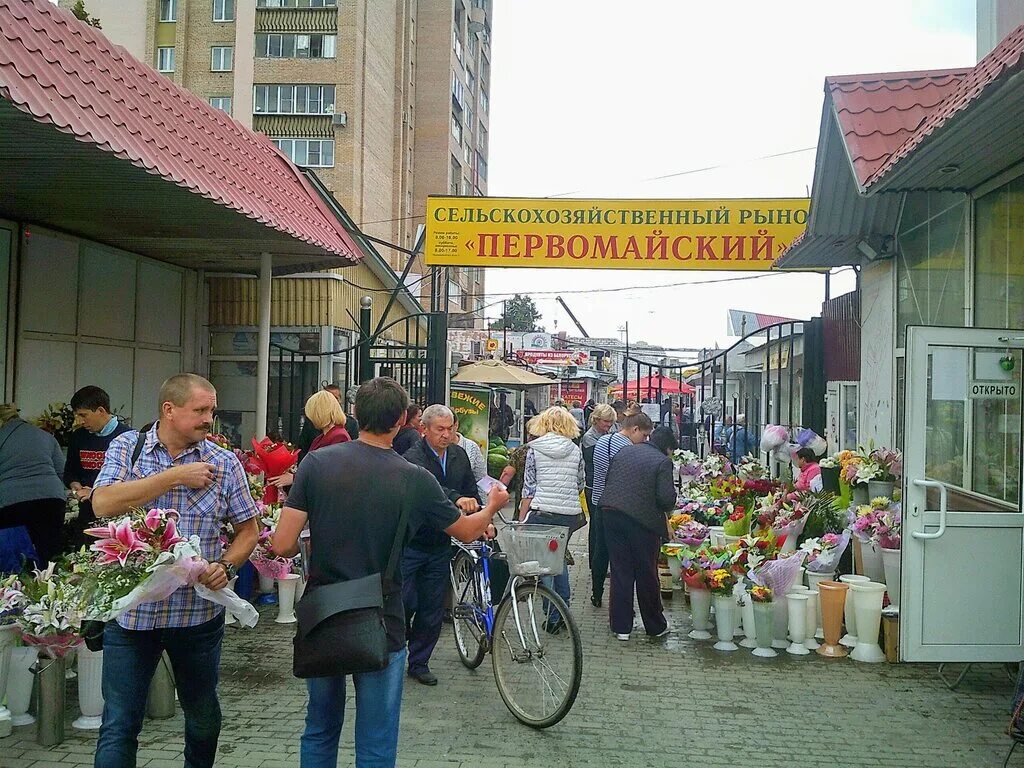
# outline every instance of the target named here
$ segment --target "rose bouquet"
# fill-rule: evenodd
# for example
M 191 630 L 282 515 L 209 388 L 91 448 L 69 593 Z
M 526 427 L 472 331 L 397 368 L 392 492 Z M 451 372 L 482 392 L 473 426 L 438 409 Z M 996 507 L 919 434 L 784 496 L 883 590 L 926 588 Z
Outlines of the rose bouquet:
M 808 519 L 809 510 L 796 493 L 791 495 L 780 506 L 774 520 L 771 525 L 771 530 L 781 544 L 791 537 L 795 539 L 799 537 Z
M 710 482 L 709 491 L 712 498 L 718 500 L 737 499 L 743 497 L 746 492 L 743 481 L 735 476 L 724 476 L 715 478 Z
M 731 536 L 745 536 L 750 532 L 751 518 L 750 512 L 743 506 L 730 504 L 729 507 L 733 510 L 724 521 L 723 526 L 725 534 Z
M 72 571 L 84 594 L 87 620 L 107 621 L 141 604 L 164 600 L 181 587 L 191 585 L 200 597 L 229 608 L 244 626 L 254 626 L 258 616 L 252 606 L 227 589 L 213 591 L 197 582 L 207 567 L 201 556 L 198 537 L 185 538 L 179 534 L 177 527 L 179 516 L 176 510 L 154 508 L 149 510 L 135 509 L 103 526 L 87 529 L 85 533 L 97 539 L 90 547 L 91 553 L 81 553 L 72 559 Z
M 734 567 L 742 575 L 747 575 L 751 569 L 756 568 L 766 561 L 778 557 L 778 548 L 774 538 L 769 531 L 768 536 L 750 536 L 744 537 L 738 542 L 732 562 Z
M 849 543 L 850 535 L 847 530 L 840 534 L 827 533 L 822 536 L 805 540 L 799 549 L 806 554 L 805 566 L 808 571 L 816 573 L 829 573 L 835 571 L 841 558 Z
M 700 512 L 695 517 L 695 519 L 702 520 L 707 526 L 712 527 L 723 526 L 729 514 L 728 510 L 718 504 L 712 503 L 704 506 Z
M 285 443 L 276 443 L 267 438 L 257 442 L 254 437 L 252 441 L 253 449 L 253 462 L 259 466 L 264 477 L 268 479 L 277 477 L 291 470 L 295 465 L 299 453 L 299 449 L 292 449 Z M 268 504 L 277 502 L 279 498 L 278 487 L 270 485 L 265 487 L 263 501 Z

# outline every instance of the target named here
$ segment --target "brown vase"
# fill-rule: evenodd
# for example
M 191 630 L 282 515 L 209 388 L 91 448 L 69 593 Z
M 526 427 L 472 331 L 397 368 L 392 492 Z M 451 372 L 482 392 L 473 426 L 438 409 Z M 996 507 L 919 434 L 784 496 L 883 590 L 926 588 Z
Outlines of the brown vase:
M 849 588 L 847 584 L 834 581 L 823 581 L 818 584 L 824 635 L 824 641 L 817 650 L 818 655 L 833 658 L 841 658 L 847 656 L 849 652 L 846 648 L 839 644 L 847 594 Z

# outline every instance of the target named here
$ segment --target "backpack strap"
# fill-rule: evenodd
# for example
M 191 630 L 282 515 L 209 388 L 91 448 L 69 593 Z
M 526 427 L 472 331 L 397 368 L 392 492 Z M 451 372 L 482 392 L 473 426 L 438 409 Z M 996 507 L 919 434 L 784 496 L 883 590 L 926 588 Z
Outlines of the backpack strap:
M 133 469 L 141 454 L 145 444 L 146 433 L 154 427 L 155 423 L 146 426 L 139 430 L 137 439 L 132 454 L 130 465 L 130 469 Z

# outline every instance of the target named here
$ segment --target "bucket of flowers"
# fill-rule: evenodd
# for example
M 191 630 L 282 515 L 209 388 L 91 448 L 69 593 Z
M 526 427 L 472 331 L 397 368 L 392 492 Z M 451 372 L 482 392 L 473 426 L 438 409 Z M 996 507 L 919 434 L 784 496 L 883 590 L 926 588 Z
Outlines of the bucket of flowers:
M 714 568 L 707 573 L 707 582 L 715 609 L 715 619 L 718 642 L 713 646 L 716 650 L 729 652 L 738 650 L 738 645 L 732 641 L 737 627 L 738 611 L 738 605 L 734 590 L 736 583 L 736 577 L 730 567 Z

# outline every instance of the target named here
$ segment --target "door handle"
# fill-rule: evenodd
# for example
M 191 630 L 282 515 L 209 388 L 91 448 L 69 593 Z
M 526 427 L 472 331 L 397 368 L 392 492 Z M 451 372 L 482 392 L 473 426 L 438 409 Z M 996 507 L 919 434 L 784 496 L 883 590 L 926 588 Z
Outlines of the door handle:
M 913 479 L 911 482 L 916 486 L 928 488 L 934 488 L 938 490 L 940 498 L 939 509 L 939 522 L 937 531 L 932 533 L 928 533 L 921 531 L 914 531 L 910 533 L 914 538 L 926 540 L 939 538 L 945 534 L 946 525 L 948 494 L 946 486 L 941 482 L 919 479 Z

